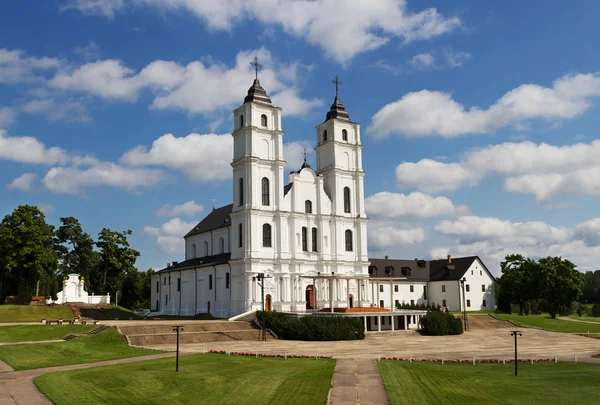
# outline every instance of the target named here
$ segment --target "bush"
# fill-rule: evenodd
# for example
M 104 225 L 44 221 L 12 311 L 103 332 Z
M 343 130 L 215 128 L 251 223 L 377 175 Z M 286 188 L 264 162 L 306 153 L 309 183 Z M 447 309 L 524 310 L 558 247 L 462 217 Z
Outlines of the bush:
M 594 304 L 591 311 L 591 315 L 595 317 L 600 317 L 600 305 L 599 303 L 595 303 L 597 304 Z
M 436 311 L 428 311 L 426 315 L 421 318 L 421 326 L 424 334 L 436 336 L 449 335 L 457 335 L 463 333 L 463 327 L 461 319 L 455 317 L 448 313 Z
M 274 311 L 257 311 L 256 316 L 259 323 L 264 327 L 270 329 L 277 335 L 283 339 L 292 340 L 317 341 L 354 340 L 364 339 L 365 335 L 364 325 L 362 319 L 357 317 L 325 316 L 311 315 L 298 318 L 293 318 Z

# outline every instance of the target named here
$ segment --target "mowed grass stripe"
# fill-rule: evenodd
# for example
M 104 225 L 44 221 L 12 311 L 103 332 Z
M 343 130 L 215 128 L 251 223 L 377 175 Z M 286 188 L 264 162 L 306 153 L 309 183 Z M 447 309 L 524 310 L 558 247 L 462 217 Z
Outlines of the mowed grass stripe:
M 25 322 L 41 322 L 42 318 L 53 320 L 57 320 L 62 317 L 65 321 L 76 318 L 70 308 L 66 306 L 45 306 L 23 305 L 0 305 L 0 323 Z
M 392 405 L 409 404 L 434 404 L 438 403 L 451 404 L 530 404 L 567 403 L 571 405 L 582 404 L 596 404 L 600 395 L 600 366 L 596 364 L 572 363 L 519 363 L 519 377 L 514 377 L 514 364 L 478 364 L 474 366 L 470 364 L 447 364 L 420 362 L 380 361 L 379 368 Z
M 285 359 L 259 358 L 210 354 L 181 356 L 179 374 L 174 371 L 175 359 L 155 360 L 89 369 L 47 374 L 35 379 L 35 383 L 43 394 L 57 405 L 124 403 L 163 404 L 288 404 L 326 404 L 335 362 L 329 359 Z
M 534 327 L 559 332 L 573 333 L 600 332 L 600 323 L 596 324 L 590 323 L 575 322 L 566 320 L 556 319 L 551 319 L 549 315 L 545 314 L 539 315 L 528 315 L 506 314 L 502 314 L 498 313 L 493 315 L 496 317 L 503 320 L 509 320 L 523 327 Z
M 61 325 L 21 325 L 0 327 L 0 342 L 21 342 L 30 341 L 53 340 L 61 339 L 68 334 L 79 334 L 88 332 L 94 328 L 94 325 L 74 325 L 65 324 Z
M 86 363 L 130 357 L 162 353 L 161 351 L 144 349 L 128 346 L 124 336 L 119 333 L 114 326 L 98 334 L 83 336 L 64 343 L 43 343 L 27 345 L 10 345 L 0 346 L 0 359 L 16 370 L 21 370 L 65 365 Z

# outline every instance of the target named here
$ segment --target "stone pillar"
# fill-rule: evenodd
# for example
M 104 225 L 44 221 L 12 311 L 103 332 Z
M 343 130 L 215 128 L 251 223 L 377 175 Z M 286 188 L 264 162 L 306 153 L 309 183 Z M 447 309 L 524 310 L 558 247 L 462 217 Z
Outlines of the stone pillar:
M 329 281 L 329 298 L 330 312 L 332 313 L 334 312 L 333 303 L 333 298 L 334 292 L 333 285 L 334 279 L 330 278 Z
M 357 304 L 358 302 L 358 307 L 361 307 L 361 300 L 362 280 L 360 279 L 356 279 L 357 289 L 357 295 L 358 299 Z
M 392 332 L 395 331 L 395 324 L 394 326 L 395 321 L 395 317 L 393 314 L 391 317 L 391 328 Z
M 377 315 L 378 323 L 378 332 L 381 332 L 381 315 Z
M 408 322 L 407 315 L 404 315 L 404 330 L 408 330 Z
M 374 284 L 375 284 L 373 280 L 370 280 L 371 286 L 372 287 L 371 290 L 372 290 L 371 292 L 370 305 L 371 303 L 371 307 L 375 298 L 374 289 Z
M 349 295 L 350 295 L 349 279 L 346 279 L 346 304 L 349 309 L 350 305 L 350 299 Z

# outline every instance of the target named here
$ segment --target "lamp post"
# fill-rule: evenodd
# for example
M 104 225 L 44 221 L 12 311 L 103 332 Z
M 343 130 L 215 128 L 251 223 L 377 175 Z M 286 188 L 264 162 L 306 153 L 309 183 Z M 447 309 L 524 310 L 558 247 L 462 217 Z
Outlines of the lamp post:
M 251 279 L 256 280 L 261 288 L 262 306 L 262 311 L 265 311 L 265 304 L 264 285 L 264 279 L 267 279 L 272 277 L 270 275 L 266 275 L 263 273 L 259 273 Z
M 466 298 L 465 287 L 466 277 L 461 278 L 459 281 L 461 285 L 463 294 L 462 293 L 463 303 L 462 305 L 463 309 L 463 325 L 464 331 L 468 331 L 468 322 L 466 308 Z
M 514 359 L 515 367 L 515 376 L 519 375 L 518 374 L 518 366 L 517 368 L 518 362 L 517 342 L 517 338 L 518 336 L 522 336 L 522 333 L 519 331 L 511 331 L 511 336 L 514 336 L 515 356 L 515 361 Z
M 173 331 L 176 331 L 176 372 L 178 372 L 179 366 L 179 339 L 180 331 L 183 331 L 183 326 L 181 325 L 176 325 L 178 326 L 173 326 Z

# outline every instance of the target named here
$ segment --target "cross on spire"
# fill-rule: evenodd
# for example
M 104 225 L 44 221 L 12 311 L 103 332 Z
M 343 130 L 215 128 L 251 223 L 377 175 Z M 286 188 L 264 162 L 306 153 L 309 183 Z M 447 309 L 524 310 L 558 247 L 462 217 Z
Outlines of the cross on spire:
M 304 148 L 302 153 L 304 157 L 304 162 L 308 161 L 307 160 L 307 155 L 308 153 L 306 148 Z
M 336 97 L 338 97 L 338 89 L 340 84 L 341 86 L 342 82 L 343 81 L 340 81 L 337 74 L 336 74 L 334 79 L 332 81 L 333 84 L 335 84 L 336 92 Z
M 263 65 L 259 63 L 258 57 L 256 55 L 251 63 L 249 64 L 255 68 L 255 79 L 257 79 L 258 75 L 258 70 L 263 67 Z

